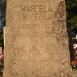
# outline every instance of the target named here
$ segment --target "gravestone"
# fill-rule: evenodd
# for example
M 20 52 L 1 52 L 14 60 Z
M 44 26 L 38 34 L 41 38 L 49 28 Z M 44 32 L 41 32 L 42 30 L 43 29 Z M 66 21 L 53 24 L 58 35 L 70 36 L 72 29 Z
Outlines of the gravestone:
M 4 33 L 5 40 L 4 55 L 5 59 L 4 60 L 4 77 L 71 77 L 71 73 L 70 58 L 69 48 L 68 41 L 68 37 L 66 25 L 66 18 L 65 1 L 63 0 L 7 0 L 7 4 L 6 19 L 6 25 Z

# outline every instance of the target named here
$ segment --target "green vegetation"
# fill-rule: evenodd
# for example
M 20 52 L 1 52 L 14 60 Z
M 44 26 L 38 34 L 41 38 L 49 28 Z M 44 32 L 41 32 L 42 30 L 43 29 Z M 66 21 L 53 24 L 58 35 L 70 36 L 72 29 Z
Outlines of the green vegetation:
M 77 0 L 66 0 L 66 4 L 67 16 L 67 26 L 69 30 L 70 28 L 73 32 L 74 30 L 76 34 L 77 32 Z
M 68 30 L 72 31 L 72 36 L 75 35 L 76 37 L 77 31 L 77 0 L 66 0 L 66 8 L 67 14 L 66 12 L 67 16 L 67 26 Z M 75 57 L 73 61 L 71 61 L 71 65 L 73 70 L 77 70 L 77 48 L 75 49 L 73 50 L 75 51 L 71 51 L 75 53 L 74 54 Z M 73 42 L 75 43 L 74 40 Z M 75 38 L 75 40 L 76 40 L 76 39 Z M 72 40 L 71 39 L 71 41 L 72 41 Z

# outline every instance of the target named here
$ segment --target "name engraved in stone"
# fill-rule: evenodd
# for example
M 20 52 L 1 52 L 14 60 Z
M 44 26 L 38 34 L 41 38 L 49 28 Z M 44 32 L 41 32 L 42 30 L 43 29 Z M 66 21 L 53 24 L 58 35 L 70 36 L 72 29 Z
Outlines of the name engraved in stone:
M 50 18 L 52 14 L 50 13 L 52 13 L 52 9 L 50 5 L 22 5 L 21 8 L 23 15 L 23 19 L 29 19 L 29 15 L 31 19 L 32 16 L 32 19 L 39 20 L 46 19 L 50 19 Z
M 29 12 L 52 12 L 52 9 L 50 5 L 45 6 L 47 5 L 21 5 L 21 9 L 24 11 Z

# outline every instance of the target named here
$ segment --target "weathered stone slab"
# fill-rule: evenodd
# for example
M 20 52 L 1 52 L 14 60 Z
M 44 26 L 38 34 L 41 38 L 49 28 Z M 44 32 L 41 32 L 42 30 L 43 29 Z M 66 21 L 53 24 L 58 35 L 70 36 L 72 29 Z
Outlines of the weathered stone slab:
M 71 77 L 70 74 L 71 69 L 70 66 L 70 61 L 68 45 L 68 39 L 66 25 L 66 15 L 65 4 L 64 0 L 7 0 L 7 6 L 6 21 L 5 38 L 5 57 L 4 66 L 5 64 L 4 71 L 4 77 Z

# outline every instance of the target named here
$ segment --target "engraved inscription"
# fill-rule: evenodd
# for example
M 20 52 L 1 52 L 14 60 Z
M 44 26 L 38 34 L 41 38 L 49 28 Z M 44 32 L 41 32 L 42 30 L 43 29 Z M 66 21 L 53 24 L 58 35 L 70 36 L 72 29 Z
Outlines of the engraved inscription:
M 32 19 L 36 20 L 49 19 L 50 19 L 51 16 L 52 18 L 52 10 L 51 6 L 47 5 L 21 5 L 21 7 L 23 18 L 24 19 L 26 20 L 32 17 Z M 30 16 L 30 17 L 29 18 L 29 16 Z
M 47 5 L 48 6 L 44 5 L 21 5 L 21 9 L 24 11 L 29 12 L 50 12 L 48 11 L 52 12 L 52 10 L 51 6 Z

